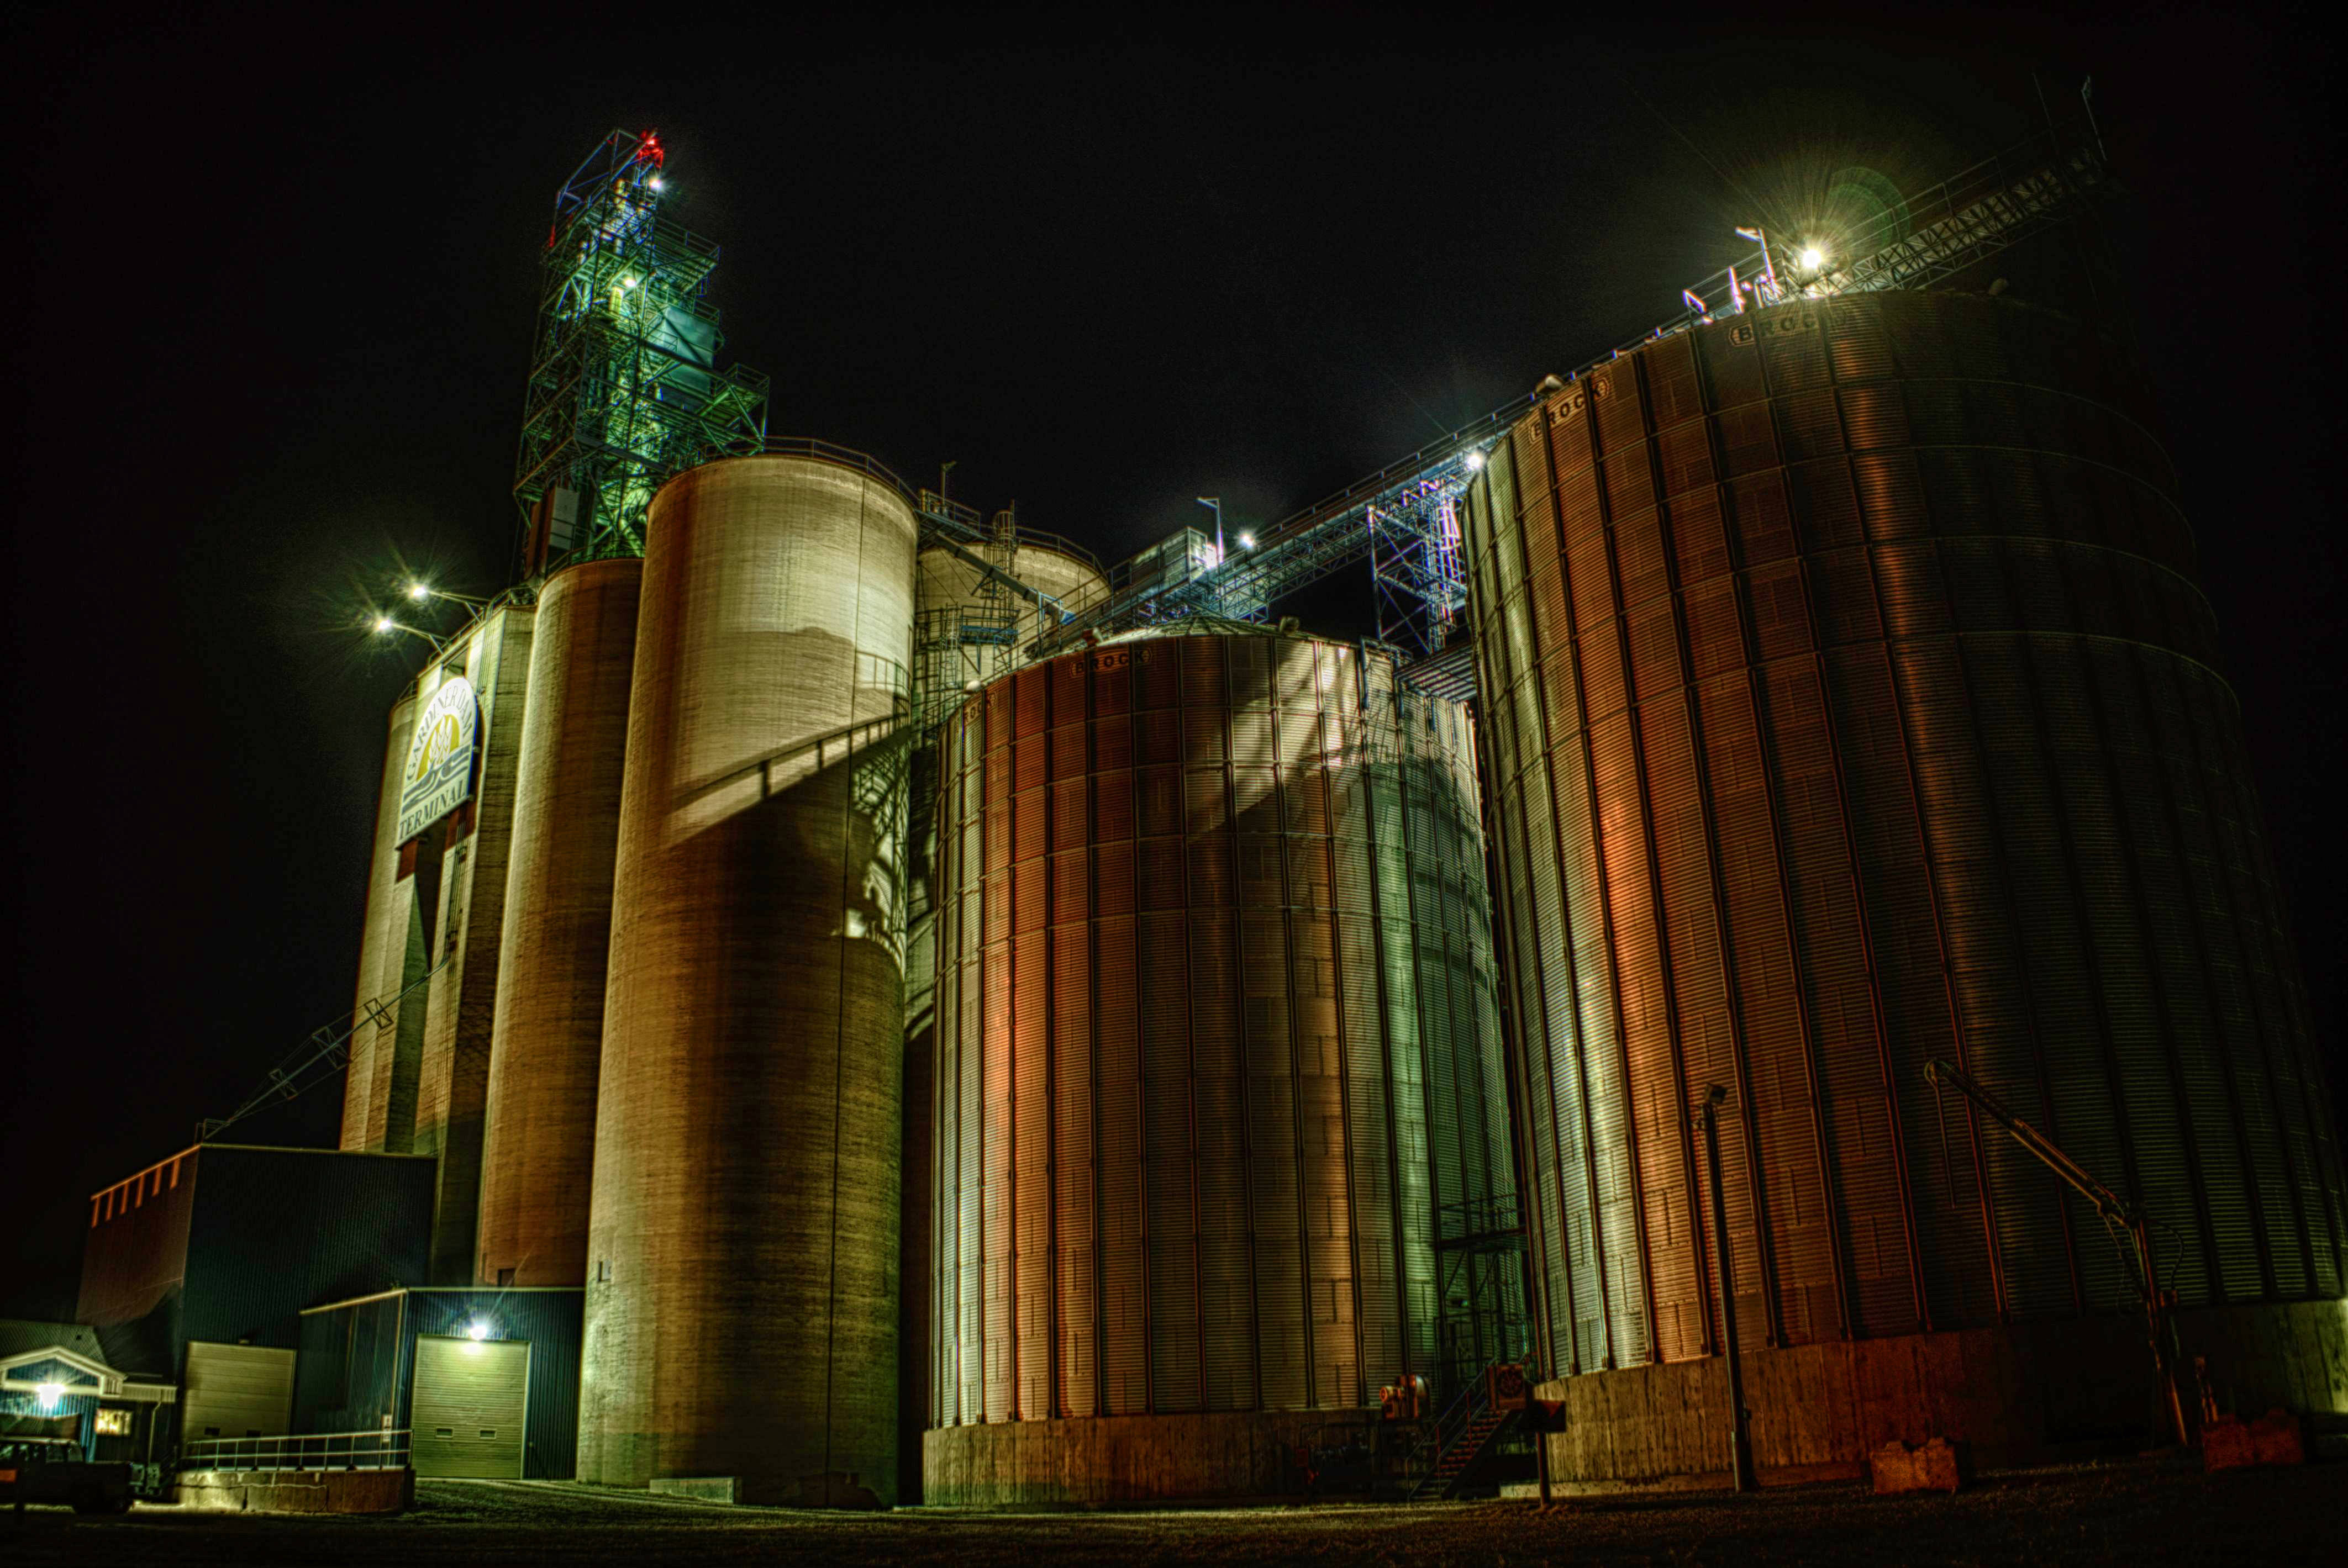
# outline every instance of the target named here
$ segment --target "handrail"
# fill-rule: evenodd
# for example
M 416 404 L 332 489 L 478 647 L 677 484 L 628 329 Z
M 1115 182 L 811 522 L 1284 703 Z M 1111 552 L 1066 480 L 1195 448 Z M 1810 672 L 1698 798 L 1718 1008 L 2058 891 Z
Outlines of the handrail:
M 819 459 L 859 470 L 892 487 L 903 499 L 919 509 L 919 496 L 898 475 L 870 455 L 814 437 L 767 436 L 757 455 L 796 456 Z
M 382 1470 L 405 1468 L 410 1461 L 409 1429 L 382 1429 L 366 1431 L 193 1440 L 183 1445 L 180 1461 L 182 1470 L 262 1471 Z

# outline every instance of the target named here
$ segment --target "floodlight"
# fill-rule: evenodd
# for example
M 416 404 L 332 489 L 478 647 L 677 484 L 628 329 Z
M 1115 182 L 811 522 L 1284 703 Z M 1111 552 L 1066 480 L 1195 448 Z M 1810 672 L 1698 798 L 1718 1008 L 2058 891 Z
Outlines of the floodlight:
M 1479 449 L 1471 449 L 1465 458 L 1466 466 L 1471 472 L 1479 471 L 1486 464 L 1486 455 Z
M 65 1391 L 63 1383 L 51 1381 L 36 1384 L 36 1392 L 43 1409 L 55 1409 L 61 1401 Z
M 430 598 L 431 590 L 427 585 L 420 582 L 411 583 L 408 589 L 408 596 L 411 600 L 421 602 Z
M 1240 548 L 1243 549 L 1250 549 L 1255 547 L 1252 533 L 1242 531 L 1238 536 L 1238 543 Z
M 396 624 L 389 616 L 380 616 L 373 622 L 373 630 L 379 633 L 387 632 L 396 629 Z
M 1821 251 L 1815 247 L 1807 247 L 1803 250 L 1800 256 L 1801 264 L 1807 270 L 1817 270 L 1824 264 L 1825 257 Z
M 489 1326 L 486 1321 L 477 1318 L 469 1323 L 466 1331 L 468 1339 L 477 1342 L 483 1341 L 489 1337 Z

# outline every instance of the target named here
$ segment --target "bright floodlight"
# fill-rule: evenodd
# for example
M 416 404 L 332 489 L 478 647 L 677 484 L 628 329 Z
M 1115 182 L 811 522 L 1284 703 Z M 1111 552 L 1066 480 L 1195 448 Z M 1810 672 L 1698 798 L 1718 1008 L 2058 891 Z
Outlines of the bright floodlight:
M 1478 471 L 1485 466 L 1486 456 L 1482 451 L 1471 449 L 1466 458 L 1466 466 L 1471 471 Z
M 410 599 L 420 602 L 428 599 L 431 591 L 426 584 L 416 582 L 410 585 L 408 591 Z
M 660 176 L 654 176 L 648 181 L 650 188 L 655 190 L 664 190 L 664 181 Z
M 380 616 L 373 622 L 373 630 L 379 633 L 387 632 L 395 629 L 396 622 L 388 616 Z
M 1825 259 L 1823 253 L 1816 247 L 1808 247 L 1801 252 L 1800 259 L 1802 266 L 1807 270 L 1815 270 L 1822 266 Z
M 488 1324 L 484 1320 L 475 1319 L 469 1324 L 466 1331 L 468 1338 L 477 1342 L 486 1340 L 489 1331 Z
M 61 1402 L 65 1390 L 61 1383 L 51 1381 L 36 1384 L 36 1393 L 43 1409 L 53 1409 Z
M 1251 533 L 1242 531 L 1238 536 L 1238 542 L 1240 548 L 1248 549 L 1254 548 L 1254 540 Z

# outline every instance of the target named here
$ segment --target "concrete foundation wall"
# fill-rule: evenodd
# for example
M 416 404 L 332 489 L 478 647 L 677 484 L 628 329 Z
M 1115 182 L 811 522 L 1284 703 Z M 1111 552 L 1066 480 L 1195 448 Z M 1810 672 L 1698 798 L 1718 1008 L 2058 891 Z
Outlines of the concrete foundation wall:
M 1267 1497 L 1281 1494 L 1289 1483 L 1288 1450 L 1300 1443 L 1330 1441 L 1323 1434 L 1333 1426 L 1375 1423 L 1376 1410 L 1324 1409 L 1305 1411 L 1175 1414 L 1000 1422 L 932 1430 L 922 1435 L 922 1498 L 926 1504 L 971 1507 L 1119 1504 Z
M 1756 1465 L 1787 1480 L 1859 1473 L 1869 1450 L 1894 1440 L 1916 1445 L 1935 1436 L 1969 1441 L 1983 1468 L 2043 1461 L 2071 1442 L 2149 1440 L 2154 1414 L 2151 1365 L 2137 1319 L 2101 1317 L 1749 1351 L 1744 1368 Z M 1726 1377 L 1717 1358 L 1588 1374 L 1543 1385 L 1541 1397 L 1567 1401 L 1568 1430 L 1548 1439 L 1551 1477 L 1560 1484 L 1662 1484 L 1726 1471 Z M 2253 1416 L 2277 1405 L 2312 1418 L 2348 1419 L 2348 1301 L 2203 1309 L 2180 1315 L 2178 1327 L 2187 1358 L 2204 1357 L 2220 1406 Z
M 180 1506 L 205 1511 L 295 1513 L 374 1514 L 403 1512 L 413 1505 L 415 1476 L 411 1469 L 346 1471 L 183 1471 L 176 1478 L 174 1501 Z

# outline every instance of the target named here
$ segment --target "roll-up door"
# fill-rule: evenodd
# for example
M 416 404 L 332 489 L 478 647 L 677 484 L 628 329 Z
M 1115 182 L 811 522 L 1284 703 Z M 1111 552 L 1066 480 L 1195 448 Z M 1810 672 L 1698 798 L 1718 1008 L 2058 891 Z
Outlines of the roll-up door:
M 523 1474 L 530 1345 L 525 1341 L 475 1340 L 445 1336 L 419 1336 L 417 1342 L 410 1419 L 412 1464 L 418 1477 L 520 1478 Z
M 190 1341 L 182 1395 L 182 1435 L 189 1440 L 280 1435 L 289 1431 L 296 1353 L 293 1349 Z

